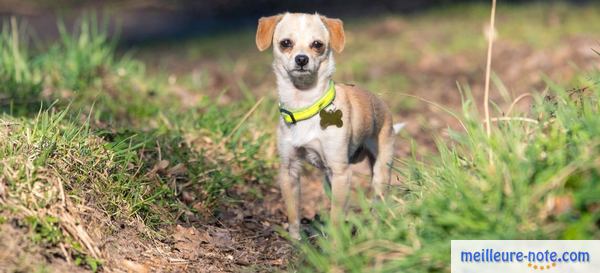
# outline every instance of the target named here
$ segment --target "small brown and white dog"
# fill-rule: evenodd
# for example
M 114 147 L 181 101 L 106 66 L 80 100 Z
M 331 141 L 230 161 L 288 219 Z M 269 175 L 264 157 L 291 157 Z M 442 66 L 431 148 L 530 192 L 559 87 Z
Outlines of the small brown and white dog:
M 361 159 L 368 158 L 371 167 L 373 191 L 376 196 L 382 197 L 385 185 L 389 184 L 393 152 L 395 129 L 399 130 L 401 125 L 395 126 L 392 122 L 392 116 L 385 103 L 369 92 L 358 88 L 352 85 L 334 84 L 331 79 L 335 69 L 333 51 L 340 52 L 344 49 L 345 37 L 342 21 L 314 14 L 287 13 L 259 19 L 255 43 L 260 51 L 268 49 L 272 43 L 274 56 L 273 67 L 276 75 L 280 105 L 281 117 L 278 127 L 278 147 L 281 163 L 278 178 L 288 215 L 290 236 L 295 239 L 300 239 L 300 176 L 303 158 L 325 172 L 325 180 L 331 187 L 331 215 L 333 224 L 338 223 L 345 208 L 351 184 L 351 172 L 350 165 Z

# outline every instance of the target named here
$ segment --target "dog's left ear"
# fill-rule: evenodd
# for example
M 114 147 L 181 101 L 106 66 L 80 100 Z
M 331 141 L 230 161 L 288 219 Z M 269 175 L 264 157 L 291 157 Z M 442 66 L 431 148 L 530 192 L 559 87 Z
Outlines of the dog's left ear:
M 345 44 L 345 35 L 343 27 L 343 23 L 342 20 L 333 18 L 328 18 L 324 16 L 321 16 L 322 21 L 324 22 L 329 31 L 330 35 L 330 42 L 332 47 L 335 51 L 339 53 L 343 51 Z
M 272 43 L 274 31 L 277 24 L 281 19 L 283 15 L 273 15 L 275 16 L 264 17 L 260 18 L 258 24 L 256 35 L 256 44 L 259 51 L 263 51 L 270 47 Z

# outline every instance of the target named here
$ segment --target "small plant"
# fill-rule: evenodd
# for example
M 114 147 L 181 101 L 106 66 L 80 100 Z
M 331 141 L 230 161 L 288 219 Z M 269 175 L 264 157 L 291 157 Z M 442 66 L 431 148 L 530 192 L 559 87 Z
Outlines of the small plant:
M 55 217 L 50 216 L 42 217 L 29 216 L 25 218 L 25 220 L 31 232 L 31 237 L 33 242 L 46 244 L 49 245 L 54 246 L 63 240 L 63 235 L 60 229 L 59 224 L 59 219 Z

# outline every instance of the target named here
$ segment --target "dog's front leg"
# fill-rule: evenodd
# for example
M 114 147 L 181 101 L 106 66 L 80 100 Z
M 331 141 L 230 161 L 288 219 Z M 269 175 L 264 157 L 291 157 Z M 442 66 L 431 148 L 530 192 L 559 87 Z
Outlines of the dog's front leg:
M 331 178 L 331 188 L 332 192 L 331 209 L 331 217 L 333 225 L 338 225 L 343 218 L 346 205 L 351 184 L 351 169 L 347 163 L 334 163 L 329 166 Z
M 300 207 L 299 203 L 300 195 L 300 181 L 299 177 L 302 165 L 299 159 L 295 158 L 282 158 L 279 174 L 279 182 L 283 198 L 285 203 L 289 225 L 289 233 L 292 238 L 299 240 L 300 238 Z

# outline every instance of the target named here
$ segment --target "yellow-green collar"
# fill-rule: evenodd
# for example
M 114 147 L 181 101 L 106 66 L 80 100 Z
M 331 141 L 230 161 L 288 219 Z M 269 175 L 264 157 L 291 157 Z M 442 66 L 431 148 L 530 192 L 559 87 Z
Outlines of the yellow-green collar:
M 279 110 L 285 122 L 289 124 L 295 124 L 296 122 L 308 119 L 318 114 L 322 110 L 332 103 L 335 97 L 335 90 L 334 81 L 330 80 L 328 89 L 323 96 L 310 106 L 298 109 L 290 110 L 292 109 L 285 109 L 281 104 Z

